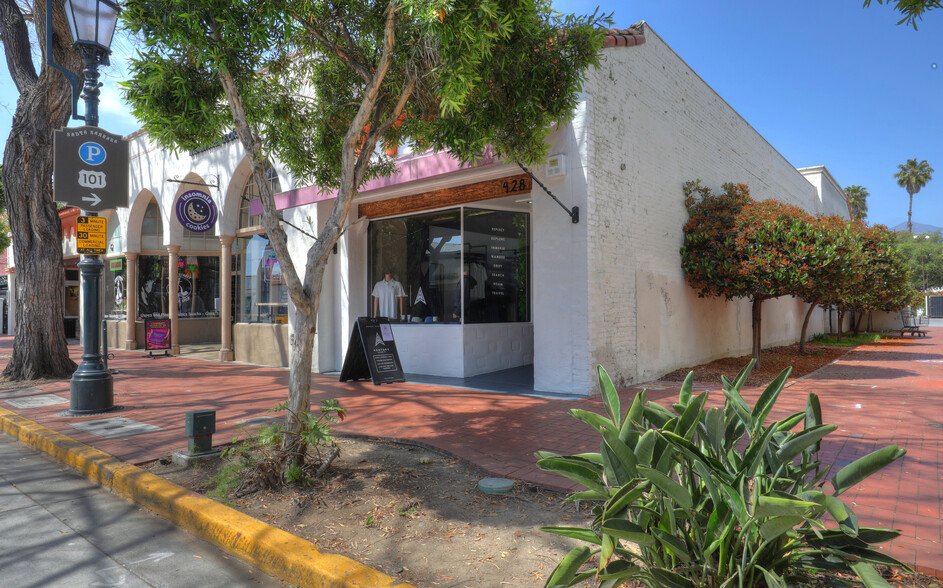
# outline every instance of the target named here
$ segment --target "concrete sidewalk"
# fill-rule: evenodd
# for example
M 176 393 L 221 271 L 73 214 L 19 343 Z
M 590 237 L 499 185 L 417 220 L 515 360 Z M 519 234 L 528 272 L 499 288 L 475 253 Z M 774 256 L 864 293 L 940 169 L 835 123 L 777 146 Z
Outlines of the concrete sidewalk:
M 781 397 L 774 419 L 804 408 L 807 394 L 814 391 L 821 399 L 825 421 L 839 426 L 823 445 L 825 456 L 840 467 L 883 445 L 896 444 L 907 449 L 907 456 L 847 493 L 863 525 L 899 528 L 904 534 L 888 548 L 890 554 L 916 566 L 919 571 L 943 578 L 943 545 L 941 541 L 941 450 L 943 446 L 943 329 L 931 328 L 928 337 L 899 339 L 862 347 L 814 374 L 790 384 Z M 566 454 L 598 450 L 598 434 L 567 414 L 571 407 L 604 412 L 599 399 L 566 400 L 529 397 L 420 384 L 375 385 L 365 382 L 340 384 L 335 377 L 315 375 L 312 380 L 312 405 L 324 398 L 338 398 L 348 411 L 346 420 L 336 428 L 341 433 L 407 440 L 437 448 L 476 464 L 494 474 L 560 488 L 570 488 L 568 480 L 537 470 L 532 452 L 543 448 Z M 109 366 L 120 371 L 115 377 L 116 403 L 125 409 L 106 415 L 77 419 L 56 416 L 68 407 L 69 381 L 14 392 L 0 392 L 0 405 L 131 463 L 144 463 L 185 448 L 184 412 L 209 408 L 217 410 L 216 444 L 231 441 L 243 427 L 272 417 L 265 411 L 286 399 L 288 372 L 282 369 L 174 357 L 149 359 L 143 353 L 117 351 Z M 677 396 L 677 382 L 646 383 L 650 399 L 664 404 Z M 0 358 L 10 355 L 13 339 L 0 336 Z M 754 402 L 762 390 L 746 390 L 747 402 Z M 719 382 L 698 383 L 698 389 L 719 389 Z M 626 403 L 643 386 L 623 391 Z M 77 346 L 71 350 L 76 361 L 82 353 Z

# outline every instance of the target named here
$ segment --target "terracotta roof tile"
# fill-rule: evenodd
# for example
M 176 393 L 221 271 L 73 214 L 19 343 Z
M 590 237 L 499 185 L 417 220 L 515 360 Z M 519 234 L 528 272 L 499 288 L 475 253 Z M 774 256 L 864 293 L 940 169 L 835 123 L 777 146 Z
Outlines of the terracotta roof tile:
M 607 29 L 603 47 L 619 47 L 624 46 L 629 47 L 644 44 L 646 40 L 644 34 L 644 22 L 639 22 L 626 29 Z

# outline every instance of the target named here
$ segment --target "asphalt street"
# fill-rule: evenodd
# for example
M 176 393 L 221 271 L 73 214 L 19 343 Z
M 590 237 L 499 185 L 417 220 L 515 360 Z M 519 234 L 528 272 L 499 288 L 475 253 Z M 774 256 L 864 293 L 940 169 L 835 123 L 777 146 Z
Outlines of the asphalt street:
M 74 471 L 57 463 L 45 454 L 24 446 L 6 434 L 0 434 L 0 583 L 4 588 L 147 587 L 186 588 L 284 586 L 280 582 L 251 568 L 238 560 L 180 530 L 170 523 L 101 488 Z

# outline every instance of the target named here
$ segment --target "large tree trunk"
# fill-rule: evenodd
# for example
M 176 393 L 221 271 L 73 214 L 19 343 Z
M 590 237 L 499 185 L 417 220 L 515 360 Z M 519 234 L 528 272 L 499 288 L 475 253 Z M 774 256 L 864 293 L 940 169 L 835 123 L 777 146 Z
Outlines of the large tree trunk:
M 755 296 L 752 300 L 752 355 L 755 360 L 755 367 L 759 369 L 761 362 L 760 354 L 761 350 L 761 327 L 762 305 L 763 299 Z
M 803 324 L 801 329 L 799 350 L 800 354 L 806 354 L 807 333 L 807 329 L 812 312 L 818 307 L 818 303 L 812 303 L 806 313 Z
M 62 75 L 44 66 L 41 75 L 36 75 L 31 62 L 24 60 L 23 55 L 29 56 L 30 46 L 25 24 L 14 0 L 0 0 L 3 42 L 9 68 L 20 94 L 3 157 L 3 181 L 12 236 L 15 267 L 15 338 L 12 358 L 2 374 L 3 380 L 19 380 L 68 377 L 76 367 L 69 358 L 63 323 L 64 295 L 64 278 L 61 242 L 61 225 L 52 193 L 53 151 L 53 133 L 67 123 L 71 112 L 71 94 L 69 85 Z M 54 52 L 57 62 L 73 71 L 81 70 L 78 54 L 61 42 L 70 38 L 60 3 L 56 3 Z M 45 3 L 39 0 L 33 8 L 34 22 L 39 23 L 36 32 L 40 47 L 45 49 Z

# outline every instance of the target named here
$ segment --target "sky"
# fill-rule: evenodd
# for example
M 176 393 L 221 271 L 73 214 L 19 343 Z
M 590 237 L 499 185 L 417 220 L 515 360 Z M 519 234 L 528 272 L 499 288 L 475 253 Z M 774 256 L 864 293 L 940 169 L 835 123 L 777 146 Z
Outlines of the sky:
M 864 9 L 861 0 L 793 0 L 773 2 L 758 0 L 622 0 L 595 2 L 553 0 L 554 8 L 565 13 L 587 13 L 598 5 L 602 13 L 613 13 L 614 27 L 624 28 L 643 19 L 712 88 L 796 167 L 825 165 L 843 188 L 856 183 L 870 190 L 868 221 L 893 227 L 907 220 L 908 195 L 893 179 L 898 165 L 911 158 L 928 161 L 937 170 L 935 177 L 914 197 L 913 221 L 943 228 L 943 9 L 928 13 L 917 29 L 896 24 L 900 16 L 890 7 L 876 4 Z M 100 126 L 114 133 L 128 134 L 139 127 L 120 100 L 120 92 L 114 85 L 125 76 L 122 65 L 133 49 L 129 39 L 117 39 L 111 67 L 104 69 Z M 6 141 L 17 95 L 5 67 L 0 66 L 0 138 Z

